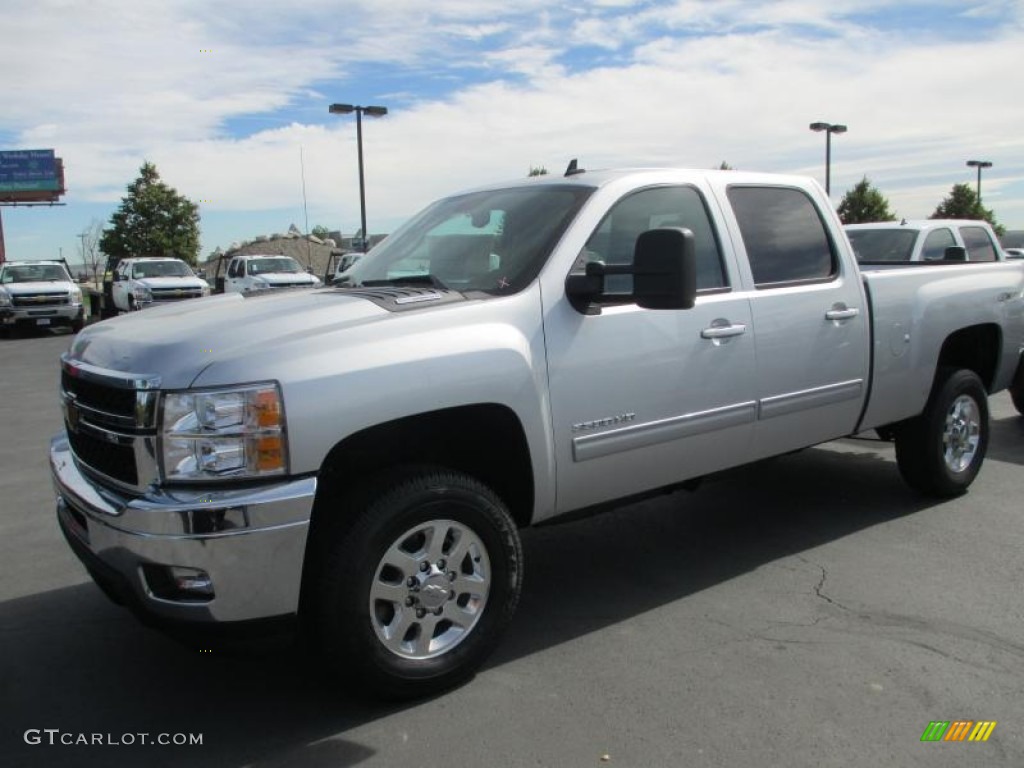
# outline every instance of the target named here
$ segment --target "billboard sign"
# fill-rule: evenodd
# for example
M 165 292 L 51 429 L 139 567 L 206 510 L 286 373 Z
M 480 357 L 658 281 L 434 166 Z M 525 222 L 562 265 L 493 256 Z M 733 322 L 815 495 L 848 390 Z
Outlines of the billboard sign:
M 61 190 L 57 161 L 54 155 L 54 150 L 13 150 L 9 151 L 0 151 L 0 192 L 57 192 Z

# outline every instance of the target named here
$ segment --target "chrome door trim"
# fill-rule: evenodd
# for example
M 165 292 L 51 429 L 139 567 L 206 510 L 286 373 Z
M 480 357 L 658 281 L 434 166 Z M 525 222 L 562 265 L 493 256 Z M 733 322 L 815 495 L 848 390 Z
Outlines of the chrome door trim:
M 749 401 L 722 407 L 629 426 L 600 433 L 573 438 L 572 445 L 574 462 L 581 462 L 605 456 L 737 426 L 755 421 L 757 417 L 757 401 Z
M 833 404 L 853 399 L 861 399 L 863 395 L 864 379 L 856 379 L 809 389 L 764 398 L 759 401 L 759 413 L 758 418 L 764 420 L 814 408 Z

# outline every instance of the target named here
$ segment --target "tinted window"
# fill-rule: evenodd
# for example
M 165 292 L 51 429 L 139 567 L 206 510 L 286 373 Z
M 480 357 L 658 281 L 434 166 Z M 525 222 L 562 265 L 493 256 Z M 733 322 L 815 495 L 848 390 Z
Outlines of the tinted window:
M 847 233 L 855 252 L 856 258 L 861 262 L 889 262 L 910 261 L 919 230 L 914 229 L 865 229 L 863 230 L 848 230 Z
M 697 288 L 701 290 L 725 288 L 728 284 L 723 269 L 717 238 L 700 193 L 692 187 L 659 187 L 633 193 L 615 204 L 589 239 L 574 266 L 574 270 L 582 270 L 587 262 L 601 261 L 607 264 L 632 264 L 636 241 L 640 234 L 648 230 L 663 227 L 677 227 L 689 229 L 694 233 L 697 264 Z M 632 275 L 610 275 L 605 278 L 605 293 L 616 294 L 632 293 Z
M 229 277 L 234 278 L 239 277 L 241 271 L 240 269 L 242 261 L 236 259 L 232 261 L 229 267 L 228 274 Z
M 942 228 L 934 231 L 929 234 L 926 239 L 922 249 L 922 260 L 930 261 L 933 260 L 943 260 L 945 257 L 945 248 L 956 245 L 952 232 L 946 228 Z
M 826 279 L 836 274 L 837 266 L 831 242 L 816 208 L 805 193 L 797 189 L 760 187 L 729 187 L 728 196 L 734 210 L 749 259 L 755 283 L 759 286 L 788 282 Z
M 966 226 L 959 229 L 968 253 L 968 260 L 973 262 L 996 261 L 996 256 L 994 246 L 986 230 L 981 227 L 972 227 Z

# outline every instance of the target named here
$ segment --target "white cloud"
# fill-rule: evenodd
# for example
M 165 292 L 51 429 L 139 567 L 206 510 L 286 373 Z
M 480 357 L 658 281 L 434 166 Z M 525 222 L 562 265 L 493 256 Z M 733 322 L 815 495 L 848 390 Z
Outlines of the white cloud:
M 536 0 L 511 5 L 490 0 L 300 1 L 252 0 L 244 6 L 213 2 L 34 2 L 19 3 L 6 17 L 0 68 L 18 74 L 0 117 L 0 133 L 13 134 L 20 146 L 55 146 L 68 165 L 68 182 L 77 199 L 116 201 L 144 158 L 156 162 L 165 179 L 193 199 L 205 199 L 204 222 L 225 212 L 300 208 L 299 147 L 303 147 L 309 203 L 351 229 L 358 210 L 354 118 L 327 117 L 326 105 L 337 98 L 379 100 L 392 106 L 391 115 L 364 123 L 368 207 L 374 220 L 395 222 L 440 194 L 498 178 L 523 176 L 535 164 L 557 173 L 574 156 L 586 167 L 617 165 L 716 165 L 724 159 L 739 168 L 823 174 L 824 137 L 806 130 L 814 119 L 847 123 L 850 132 L 834 139 L 833 197 L 867 174 L 905 216 L 926 216 L 954 182 L 974 180 L 964 161 L 979 154 L 995 163 L 985 181 L 985 200 L 1005 222 L 1024 225 L 1024 158 L 1018 101 L 1011 92 L 1020 60 L 1021 2 L 1005 2 L 834 0 L 628 2 L 617 0 L 558 7 Z M 999 26 L 996 33 L 943 39 L 935 27 L 923 34 L 884 22 L 891 7 L 908 19 L 907 5 L 931 19 L 963 13 Z M 378 93 L 358 77 L 378 65 L 392 76 Z M 616 64 L 592 64 L 601 49 L 614 52 Z

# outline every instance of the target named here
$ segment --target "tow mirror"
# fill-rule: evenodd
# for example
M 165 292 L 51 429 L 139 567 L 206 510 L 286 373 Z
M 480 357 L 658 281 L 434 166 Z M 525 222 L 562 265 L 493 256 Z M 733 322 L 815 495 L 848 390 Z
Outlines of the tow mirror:
M 694 306 L 696 295 L 696 263 L 694 234 L 689 230 L 680 228 L 659 228 L 644 232 L 637 239 L 634 252 L 634 259 L 632 265 L 608 265 L 598 261 L 586 263 L 585 272 L 569 274 L 566 281 L 566 295 L 573 307 L 584 314 L 600 314 L 600 307 L 594 303 L 605 291 L 605 275 L 633 275 L 633 291 L 630 297 L 638 306 L 648 309 L 689 309 Z
M 649 309 L 690 309 L 695 305 L 696 291 L 696 270 L 695 239 L 691 230 L 679 228 L 660 228 L 643 232 L 636 241 L 633 268 L 633 295 L 638 306 Z
M 966 248 L 962 246 L 954 246 L 956 245 L 946 247 L 943 257 L 945 261 L 954 261 L 965 262 L 968 260 Z

